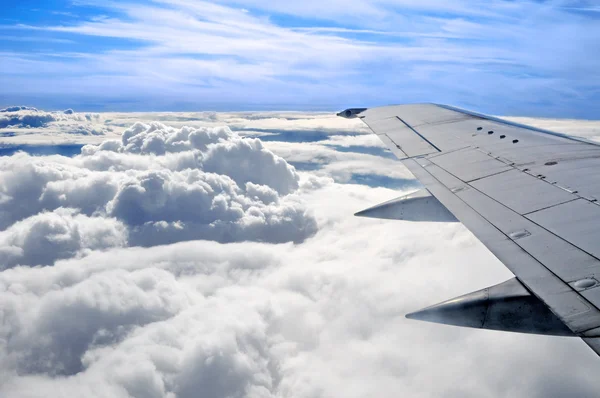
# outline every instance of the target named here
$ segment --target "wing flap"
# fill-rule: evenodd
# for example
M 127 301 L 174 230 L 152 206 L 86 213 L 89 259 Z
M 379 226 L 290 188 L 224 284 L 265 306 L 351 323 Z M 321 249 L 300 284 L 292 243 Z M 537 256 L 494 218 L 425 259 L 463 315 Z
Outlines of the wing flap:
M 576 200 L 539 211 L 528 216 L 533 221 L 539 225 L 597 258 L 600 257 L 600 250 L 598 230 L 600 223 L 600 206 L 583 199 Z
M 536 245 L 527 248 L 536 253 L 531 253 L 521 246 L 526 237 L 518 238 L 525 231 L 530 234 L 546 234 L 543 239 L 551 239 L 551 234 L 514 212 L 476 190 L 467 186 L 455 192 L 449 191 L 447 186 L 465 184 L 444 170 L 425 159 L 420 159 L 419 162 L 428 166 L 423 168 L 416 160 L 408 160 L 403 162 L 409 169 L 438 199 L 445 206 L 495 255 L 516 275 L 523 284 L 546 304 L 574 333 L 578 334 L 600 326 L 600 311 L 594 306 L 575 292 L 572 288 L 536 259 L 534 255 L 545 250 L 544 246 Z M 558 265 L 564 264 L 561 258 L 555 258 L 554 263 Z M 437 183 L 425 182 L 433 178 Z M 555 244 L 561 240 L 555 237 Z M 454 184 L 450 183 L 454 179 Z M 511 234 L 516 238 L 511 238 Z
M 534 212 L 564 203 L 578 199 L 575 195 L 565 190 L 559 188 L 540 179 L 527 174 L 512 168 L 507 171 L 496 174 L 470 182 L 471 186 L 488 196 L 501 203 L 520 214 L 525 214 Z

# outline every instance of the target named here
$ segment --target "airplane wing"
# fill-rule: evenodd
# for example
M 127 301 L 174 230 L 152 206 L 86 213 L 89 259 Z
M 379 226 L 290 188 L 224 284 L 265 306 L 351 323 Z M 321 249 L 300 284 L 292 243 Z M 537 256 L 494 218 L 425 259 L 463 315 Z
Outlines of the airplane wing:
M 439 221 L 450 221 L 449 212 L 464 225 L 517 277 L 502 284 L 465 295 L 411 314 L 406 317 L 443 323 L 501 330 L 581 337 L 596 353 L 600 351 L 600 145 L 586 140 L 518 124 L 445 105 L 429 104 L 412 104 L 365 109 L 355 108 L 340 112 L 338 116 L 362 119 L 425 187 L 421 192 L 365 210 L 356 215 L 416 220 L 415 211 L 422 212 L 424 221 L 438 221 L 436 214 L 442 215 Z M 422 211 L 428 205 L 436 211 Z

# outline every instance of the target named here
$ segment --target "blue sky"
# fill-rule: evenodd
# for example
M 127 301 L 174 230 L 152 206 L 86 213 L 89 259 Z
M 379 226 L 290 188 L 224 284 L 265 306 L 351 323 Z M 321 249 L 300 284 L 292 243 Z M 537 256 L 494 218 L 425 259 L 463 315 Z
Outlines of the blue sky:
M 0 106 L 22 104 L 49 109 L 73 108 L 77 110 L 145 111 L 234 110 L 334 110 L 350 106 L 366 106 L 423 101 L 446 103 L 492 114 L 597 118 L 596 105 L 600 99 L 600 8 L 591 1 L 533 1 L 353 0 L 306 0 L 302 2 L 277 2 L 253 0 L 228 0 L 213 2 L 182 0 L 132 1 L 61 0 L 37 1 L 24 0 L 5 5 L 0 20 Z

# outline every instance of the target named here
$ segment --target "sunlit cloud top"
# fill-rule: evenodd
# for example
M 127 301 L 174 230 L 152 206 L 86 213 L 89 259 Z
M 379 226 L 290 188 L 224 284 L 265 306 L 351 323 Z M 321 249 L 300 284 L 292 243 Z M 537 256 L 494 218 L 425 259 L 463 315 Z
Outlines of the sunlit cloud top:
M 424 101 L 449 103 L 489 113 L 597 118 L 595 104 L 600 98 L 600 9 L 590 1 L 481 1 L 401 0 L 270 2 L 254 0 L 229 0 L 214 2 L 183 0 L 161 0 L 141 2 L 69 1 L 58 0 L 42 2 L 21 2 L 4 9 L 0 24 L 0 106 L 19 104 L 58 109 L 77 106 L 80 110 L 225 110 L 271 109 L 333 110 L 347 106 L 365 106 Z

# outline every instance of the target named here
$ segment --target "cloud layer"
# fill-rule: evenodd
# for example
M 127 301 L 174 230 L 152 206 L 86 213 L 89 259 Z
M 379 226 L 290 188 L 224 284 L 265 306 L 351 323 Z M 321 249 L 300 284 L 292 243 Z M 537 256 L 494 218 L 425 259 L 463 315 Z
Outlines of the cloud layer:
M 149 248 L 125 248 L 94 252 L 85 257 L 58 261 L 52 268 L 17 267 L 0 273 L 0 300 L 4 323 L 0 330 L 2 378 L 0 390 L 3 396 L 45 396 L 50 389 L 60 396 L 171 397 L 275 397 L 290 396 L 302 398 L 384 396 L 560 396 L 567 392 L 593 397 L 598 366 L 595 355 L 575 339 L 561 339 L 480 331 L 415 323 L 402 318 L 408 310 L 500 280 L 509 273 L 488 255 L 484 248 L 459 225 L 417 225 L 350 218 L 348 212 L 393 192 L 321 181 L 320 188 L 305 190 L 303 198 L 316 208 L 321 231 L 301 245 L 196 241 Z M 474 263 L 464 263 L 465 255 Z
M 405 320 L 404 313 L 511 278 L 511 273 L 459 224 L 408 223 L 351 217 L 354 212 L 405 193 L 357 184 L 343 176 L 358 171 L 387 173 L 409 181 L 410 176 L 391 159 L 355 152 L 339 152 L 353 147 L 372 148 L 374 144 L 347 125 L 319 116 L 306 124 L 328 132 L 319 142 L 283 142 L 244 138 L 223 125 L 223 119 L 236 120 L 235 126 L 277 130 L 277 122 L 298 133 L 310 115 L 295 118 L 214 114 L 188 128 L 180 125 L 190 114 L 169 115 L 176 123 L 143 121 L 126 127 L 120 139 L 84 146 L 79 156 L 32 156 L 22 152 L 0 160 L 0 397 L 53 396 L 310 398 L 382 396 L 439 397 L 525 397 L 596 396 L 600 366 L 596 356 L 578 339 L 523 335 L 448 327 Z M 318 171 L 298 171 L 283 158 L 322 164 Z M 114 123 L 135 118 L 122 115 Z M 307 127 L 307 136 L 317 135 L 316 131 Z
M 210 239 L 222 242 L 251 240 L 273 242 L 301 242 L 317 230 L 314 219 L 294 193 L 299 188 L 299 175 L 287 162 L 264 147 L 259 139 L 242 139 L 227 128 L 171 128 L 159 123 L 137 123 L 123 133 L 121 141 L 106 141 L 101 144 L 84 146 L 81 156 L 70 158 L 60 156 L 36 157 L 21 153 L 11 157 L 0 158 L 1 179 L 0 226 L 6 230 L 1 241 L 5 267 L 17 265 L 48 265 L 58 258 L 70 257 L 84 248 L 95 249 L 125 244 L 148 246 L 195 239 Z M 36 252 L 54 254 L 42 259 Z M 98 226 L 96 230 L 86 230 L 87 224 Z
M 99 113 L 76 113 L 71 108 L 64 111 L 48 112 L 25 106 L 11 106 L 0 111 L 0 137 L 11 137 L 13 143 L 17 142 L 21 143 L 29 141 L 34 143 L 42 138 L 64 141 L 68 140 L 73 141 L 79 139 L 75 137 L 99 137 L 109 134 L 113 131 L 112 127 L 105 125 L 101 119 Z

